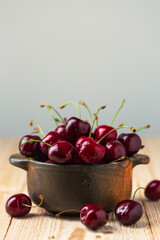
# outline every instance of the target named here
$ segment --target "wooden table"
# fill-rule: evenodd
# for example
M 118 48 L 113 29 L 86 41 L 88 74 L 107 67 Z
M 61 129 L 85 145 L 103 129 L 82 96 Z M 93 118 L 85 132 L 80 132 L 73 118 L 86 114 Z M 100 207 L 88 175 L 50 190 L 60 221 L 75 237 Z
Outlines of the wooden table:
M 138 223 L 133 226 L 127 227 L 120 225 L 115 219 L 114 213 L 110 213 L 110 220 L 106 225 L 106 226 L 96 231 L 92 231 L 85 228 L 77 218 L 66 218 L 68 217 L 55 218 L 54 215 L 48 213 L 44 210 L 40 208 L 32 208 L 31 212 L 26 217 L 15 219 L 17 218 L 11 218 L 5 211 L 5 203 L 10 196 L 16 193 L 27 193 L 26 184 L 26 172 L 22 170 L 10 165 L 8 159 L 12 153 L 18 152 L 18 140 L 14 139 L 0 139 L 0 207 L 0 240 L 42 240 L 52 239 L 61 240 L 102 240 L 106 239 L 109 240 L 114 239 L 121 240 L 140 239 L 138 240 L 156 239 L 156 240 L 160 239 L 160 201 L 156 202 L 148 201 L 144 196 L 144 190 L 137 191 L 136 199 L 140 201 L 143 206 L 144 212 L 142 217 Z M 133 172 L 133 192 L 137 187 L 146 186 L 147 183 L 153 179 L 160 179 L 160 138 L 146 138 L 142 140 L 145 147 L 141 152 L 150 156 L 151 161 L 149 165 L 141 165 L 136 167 Z

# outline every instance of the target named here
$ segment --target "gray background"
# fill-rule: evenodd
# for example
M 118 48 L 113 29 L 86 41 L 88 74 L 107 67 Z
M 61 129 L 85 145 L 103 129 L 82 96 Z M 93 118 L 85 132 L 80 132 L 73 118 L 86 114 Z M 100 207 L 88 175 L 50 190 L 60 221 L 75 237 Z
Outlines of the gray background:
M 160 1 L 140 0 L 129 1 L 85 0 L 78 1 L 74 0 L 25 0 L 0 0 L 0 136 L 21 136 L 33 130 L 28 124 L 30 119 L 37 118 L 45 131 L 52 130 L 55 126 L 46 109 L 42 109 L 38 106 L 42 103 L 48 103 L 53 105 L 58 109 L 59 105 L 67 101 L 75 101 L 84 100 L 94 113 L 99 106 L 106 104 L 108 108 L 99 114 L 100 123 L 109 123 L 124 97 L 127 101 L 125 105 L 114 124 L 122 123 L 138 127 L 150 123 L 153 127 L 140 133 L 147 135 L 159 135 L 160 114 L 159 106 L 160 98 L 159 94 L 160 82 Z M 77 110 L 70 105 L 60 112 L 66 116 L 77 115 Z M 83 109 L 83 118 L 88 118 L 87 111 Z

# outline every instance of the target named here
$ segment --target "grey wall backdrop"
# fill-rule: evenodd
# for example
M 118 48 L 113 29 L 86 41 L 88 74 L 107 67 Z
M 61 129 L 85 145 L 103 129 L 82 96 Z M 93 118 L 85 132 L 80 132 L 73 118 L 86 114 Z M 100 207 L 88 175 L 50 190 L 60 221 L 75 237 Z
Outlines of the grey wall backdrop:
M 100 123 L 109 123 L 124 97 L 127 101 L 125 105 L 114 124 L 122 123 L 139 127 L 148 123 L 152 125 L 150 129 L 142 132 L 142 134 L 156 135 L 160 133 L 159 127 L 160 119 L 159 107 L 160 99 L 160 0 L 136 0 L 132 1 L 124 0 L 118 1 L 96 0 L 43 0 L 0 0 L 0 136 L 21 136 L 32 131 L 28 124 L 30 119 L 37 118 L 46 132 L 55 127 L 46 109 L 42 109 L 38 106 L 43 102 L 52 104 L 58 109 L 59 105 L 67 101 L 76 101 L 83 100 L 87 102 L 94 113 L 99 106 L 106 104 L 107 108 L 100 115 Z M 69 106 L 60 112 L 66 116 L 77 115 L 76 108 Z M 83 118 L 88 118 L 87 111 L 83 108 Z

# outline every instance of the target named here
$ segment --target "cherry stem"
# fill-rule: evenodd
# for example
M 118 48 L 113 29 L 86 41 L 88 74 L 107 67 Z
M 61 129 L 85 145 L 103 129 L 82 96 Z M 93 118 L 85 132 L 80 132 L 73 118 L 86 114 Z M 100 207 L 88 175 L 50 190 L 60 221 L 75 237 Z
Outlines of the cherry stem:
M 120 161 L 125 159 L 127 157 L 125 156 L 121 156 L 121 157 L 109 163 L 112 163 Z
M 140 187 L 136 189 L 133 195 L 133 200 L 135 200 L 135 196 L 138 190 L 141 189 L 145 190 L 145 188 L 144 187 Z
M 23 145 L 27 143 L 28 142 L 33 142 L 31 141 L 43 143 L 50 147 L 52 145 L 43 141 L 34 139 L 29 139 L 31 140 L 28 140 L 22 143 L 21 145 Z
M 96 127 L 98 127 L 99 123 L 98 125 L 98 117 L 95 113 L 94 116 L 96 116 L 96 121 L 95 119 L 96 123 Z
M 31 127 L 33 125 L 33 121 L 36 123 L 39 129 L 39 130 L 43 137 L 45 136 L 45 135 L 38 122 L 36 121 L 38 120 L 32 119 L 29 123 Z
M 136 132 L 140 131 L 144 129 L 150 128 L 150 125 L 146 125 L 142 127 L 137 129 Z
M 119 113 L 123 106 L 125 102 L 125 99 L 123 99 L 121 104 L 119 108 L 113 118 L 110 124 L 111 127 L 115 119 Z
M 30 207 L 30 208 L 39 207 L 42 205 L 44 199 L 43 195 L 39 195 L 40 200 L 41 200 L 39 204 L 36 206 L 31 206 L 24 203 L 20 204 L 23 206 Z
M 79 103 L 84 106 L 87 110 L 90 116 L 91 122 L 92 123 L 93 122 L 93 118 L 91 112 L 89 108 L 84 101 L 80 101 Z
M 136 129 L 132 127 L 125 126 L 121 126 L 116 128 L 115 128 L 110 131 L 106 134 L 98 141 L 97 140 L 97 144 L 98 144 L 108 135 L 112 132 L 119 129 L 123 128 L 127 128 L 131 130 L 132 132 L 136 132 Z
M 91 129 L 89 135 L 90 138 L 91 136 L 94 125 L 95 122 L 98 117 L 98 115 L 99 111 L 106 108 L 106 106 L 101 106 L 97 111 L 95 115 L 94 116 L 94 120 L 93 118 Z
M 88 214 L 86 212 L 82 212 L 78 210 L 74 209 L 67 209 L 69 210 L 65 210 L 60 212 L 55 215 L 55 217 L 59 217 L 61 214 L 72 211 L 80 213 Z
M 62 117 L 56 109 L 52 106 L 48 104 L 42 104 L 39 106 L 44 107 L 46 106 L 49 112 L 49 113 L 54 121 L 57 127 L 59 126 L 56 119 L 53 114 L 51 110 L 51 109 L 58 115 L 61 120 L 62 124 L 65 125 L 65 123 Z
M 78 118 L 81 119 L 81 112 L 80 108 L 78 104 L 74 102 L 68 102 L 60 106 L 60 109 L 62 109 L 67 105 L 71 105 L 71 104 L 76 106 L 78 110 Z

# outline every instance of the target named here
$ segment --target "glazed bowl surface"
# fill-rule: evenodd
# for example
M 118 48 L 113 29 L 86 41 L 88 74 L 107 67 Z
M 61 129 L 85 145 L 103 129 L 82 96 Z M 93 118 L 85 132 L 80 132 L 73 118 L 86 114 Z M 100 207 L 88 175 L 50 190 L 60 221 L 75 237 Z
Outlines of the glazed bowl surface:
M 141 154 L 137 154 L 122 161 L 113 163 L 98 165 L 65 165 L 51 164 L 28 159 L 19 154 L 13 154 L 10 158 L 10 163 L 27 171 L 27 184 L 29 196 L 35 204 L 39 204 L 39 195 L 41 194 L 45 197 L 42 206 L 45 209 L 50 212 L 59 212 L 68 209 L 75 209 L 80 210 L 85 205 L 91 203 L 95 203 L 107 211 L 113 211 L 117 203 L 125 199 L 129 199 L 132 191 L 132 170 L 136 165 L 149 163 L 149 157 Z

